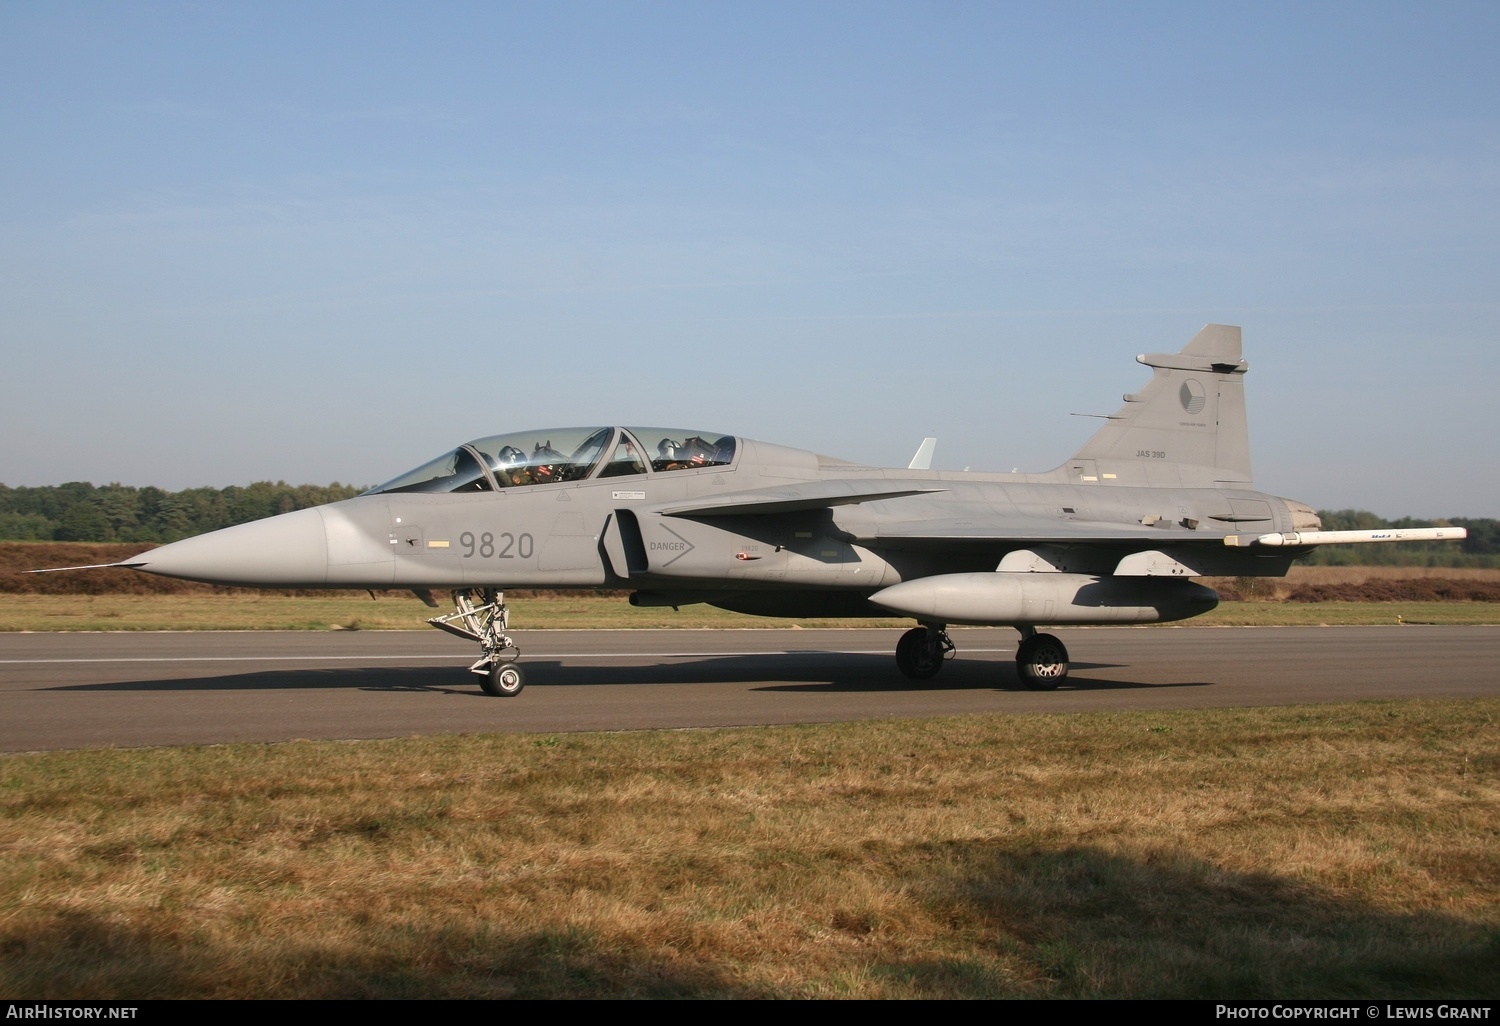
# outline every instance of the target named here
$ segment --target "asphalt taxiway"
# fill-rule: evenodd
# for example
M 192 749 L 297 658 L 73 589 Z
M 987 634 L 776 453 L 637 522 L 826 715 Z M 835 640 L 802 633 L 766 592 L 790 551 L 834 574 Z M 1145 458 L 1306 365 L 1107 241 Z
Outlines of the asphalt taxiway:
M 1021 687 L 1012 664 L 1017 634 L 1007 629 L 954 630 L 958 654 L 932 681 L 916 684 L 898 674 L 892 654 L 899 630 L 519 631 L 527 689 L 514 699 L 485 697 L 466 667 L 475 655 L 468 646 L 437 632 L 0 633 L 0 751 L 379 737 L 494 731 L 530 732 L 727 726 L 946 715 L 1273 705 L 1365 699 L 1500 696 L 1500 627 L 1409 627 L 1119 628 L 1058 630 L 1072 653 L 1072 674 L 1058 692 L 1030 692 Z

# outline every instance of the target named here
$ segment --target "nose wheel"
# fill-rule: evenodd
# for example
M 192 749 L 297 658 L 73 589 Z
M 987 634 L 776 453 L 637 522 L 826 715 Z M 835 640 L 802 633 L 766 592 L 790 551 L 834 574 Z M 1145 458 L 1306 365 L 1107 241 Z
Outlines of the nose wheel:
M 476 591 L 464 589 L 452 593 L 457 612 L 432 618 L 426 622 L 437 628 L 478 643 L 484 654 L 469 667 L 470 671 L 481 676 L 481 688 L 486 694 L 496 697 L 514 697 L 524 689 L 524 675 L 515 662 L 520 657 L 520 650 L 505 632 L 508 627 L 508 611 L 503 601 L 503 593 L 492 589 Z
M 520 693 L 524 687 L 524 677 L 520 668 L 512 663 L 493 665 L 481 680 L 481 688 L 487 694 L 494 697 L 512 697 Z

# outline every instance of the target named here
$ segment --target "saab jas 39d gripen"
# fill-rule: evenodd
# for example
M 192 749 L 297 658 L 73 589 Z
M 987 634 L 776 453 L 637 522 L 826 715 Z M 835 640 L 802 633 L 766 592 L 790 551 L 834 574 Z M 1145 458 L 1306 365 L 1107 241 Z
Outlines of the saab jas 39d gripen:
M 411 589 L 432 606 L 434 590 L 451 591 L 457 611 L 427 622 L 478 644 L 483 653 L 471 668 L 491 696 L 516 695 L 524 688 L 502 594 L 505 588 L 628 589 L 636 606 L 677 606 L 700 602 L 743 613 L 791 617 L 912 617 L 917 623 L 895 645 L 896 664 L 912 680 L 930 679 L 955 652 L 949 625 L 1006 625 L 1020 632 L 1016 664 L 1023 685 L 1055 689 L 1068 672 L 1065 644 L 1041 627 L 1150 623 L 1186 619 L 1215 608 L 1217 593 L 1191 578 L 1206 576 L 1283 576 L 1294 561 L 1321 544 L 1463 538 L 1458 528 L 1326 532 L 1308 505 L 1253 490 L 1239 327 L 1208 325 L 1178 353 L 1137 356 L 1153 373 L 1072 459 L 1043 474 L 944 472 L 928 469 L 933 444 L 928 439 L 906 469 L 882 469 L 711 431 L 609 426 L 517 432 L 471 441 L 358 497 L 170 543 L 114 566 L 223 585 L 287 588 Z

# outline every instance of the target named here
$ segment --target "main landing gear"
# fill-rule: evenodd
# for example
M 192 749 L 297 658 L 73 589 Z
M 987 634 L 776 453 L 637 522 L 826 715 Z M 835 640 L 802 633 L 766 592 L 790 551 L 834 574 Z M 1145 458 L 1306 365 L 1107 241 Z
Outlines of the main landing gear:
M 1026 688 L 1034 690 L 1055 690 L 1067 676 L 1069 658 L 1067 650 L 1061 640 L 1051 634 L 1037 633 L 1034 627 L 1017 627 L 1022 636 L 1015 658 L 1019 677 Z
M 503 593 L 493 589 L 465 589 L 452 592 L 457 612 L 429 619 L 428 624 L 450 633 L 479 643 L 484 654 L 470 667 L 470 671 L 481 676 L 481 688 L 486 694 L 496 697 L 513 697 L 524 689 L 524 679 L 521 669 L 515 664 L 521 653 L 511 638 L 504 633 L 508 626 L 508 611 L 503 601 Z
M 932 678 L 941 670 L 943 662 L 954 654 L 955 648 L 944 626 L 929 627 L 925 626 L 910 629 L 899 639 L 895 653 L 897 666 L 904 675 L 915 680 L 926 680 Z
M 1024 687 L 1034 690 L 1055 690 L 1067 676 L 1069 657 L 1066 647 L 1056 636 L 1037 632 L 1033 626 L 1017 626 L 1022 637 L 1015 656 L 1018 675 Z M 944 661 L 954 656 L 956 649 L 947 632 L 945 625 L 927 625 L 909 630 L 899 639 L 895 653 L 897 666 L 904 675 L 914 680 L 928 680 L 941 670 Z

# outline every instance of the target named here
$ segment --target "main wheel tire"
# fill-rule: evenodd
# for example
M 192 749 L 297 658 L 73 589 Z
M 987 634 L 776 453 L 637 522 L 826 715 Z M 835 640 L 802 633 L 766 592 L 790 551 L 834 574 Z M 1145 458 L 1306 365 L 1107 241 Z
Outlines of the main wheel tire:
M 494 665 L 487 674 L 481 678 L 481 687 L 486 694 L 495 697 L 512 697 L 519 694 L 524 688 L 524 678 L 519 667 L 511 663 Z
M 933 677 L 941 670 L 944 660 L 942 648 L 936 637 L 925 628 L 919 627 L 908 631 L 899 639 L 895 654 L 897 666 L 904 675 L 915 680 L 925 680 Z
M 1067 677 L 1069 659 L 1067 649 L 1057 637 L 1049 634 L 1036 634 L 1022 641 L 1016 653 L 1017 671 L 1023 685 L 1031 690 L 1054 690 Z

